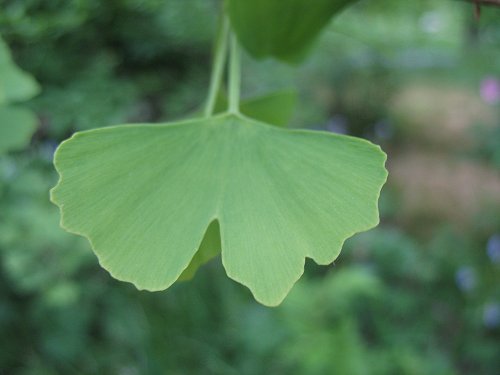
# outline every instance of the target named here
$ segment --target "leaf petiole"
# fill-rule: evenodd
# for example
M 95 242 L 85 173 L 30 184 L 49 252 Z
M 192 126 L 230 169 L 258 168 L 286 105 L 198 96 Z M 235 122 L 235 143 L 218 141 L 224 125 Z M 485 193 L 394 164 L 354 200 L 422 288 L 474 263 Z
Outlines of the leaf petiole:
M 210 81 L 209 91 L 205 107 L 204 114 L 205 117 L 210 117 L 214 112 L 216 101 L 220 88 L 227 56 L 229 29 L 229 22 L 227 16 L 222 16 L 221 23 L 218 34 L 214 50 L 214 56 Z
M 241 63 L 240 58 L 240 52 L 238 42 L 235 34 L 231 32 L 231 41 L 230 56 L 229 67 L 228 100 L 229 105 L 228 108 L 228 113 L 239 114 L 240 90 L 241 79 L 240 68 Z

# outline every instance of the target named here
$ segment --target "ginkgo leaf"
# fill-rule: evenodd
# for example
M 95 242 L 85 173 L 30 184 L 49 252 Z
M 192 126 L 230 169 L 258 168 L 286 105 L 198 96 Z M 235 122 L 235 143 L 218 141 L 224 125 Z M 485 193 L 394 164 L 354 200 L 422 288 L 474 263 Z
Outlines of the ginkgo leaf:
M 301 58 L 324 26 L 330 21 L 331 17 L 342 9 L 348 4 L 357 0 L 226 0 L 226 5 L 232 26 L 237 35 L 240 42 L 253 56 L 258 58 L 273 57 L 290 62 L 295 62 Z
M 37 121 L 35 115 L 30 111 L 26 109 L 9 106 L 10 107 L 0 105 L 0 155 L 8 151 L 24 148 L 30 141 L 32 135 L 36 128 Z
M 229 277 L 247 286 L 261 304 L 278 305 L 303 273 L 305 257 L 310 257 L 320 264 L 329 264 L 337 257 L 345 239 L 378 223 L 378 197 L 387 175 L 384 165 L 386 157 L 379 147 L 360 139 L 320 132 L 283 129 L 266 125 L 239 115 L 224 114 L 209 118 L 159 125 L 125 125 L 80 132 L 61 144 L 55 155 L 55 165 L 61 178 L 51 194 L 52 200 L 61 208 L 61 225 L 68 231 L 88 237 L 101 265 L 117 279 L 132 282 L 140 289 L 163 290 L 176 281 L 193 259 L 210 224 L 216 221 L 220 231 L 223 264 Z

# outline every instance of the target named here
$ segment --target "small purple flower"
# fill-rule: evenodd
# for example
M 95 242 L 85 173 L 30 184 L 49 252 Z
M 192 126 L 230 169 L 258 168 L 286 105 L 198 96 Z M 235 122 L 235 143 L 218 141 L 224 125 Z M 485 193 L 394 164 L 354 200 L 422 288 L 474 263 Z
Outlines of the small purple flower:
M 480 88 L 480 94 L 482 98 L 486 103 L 491 104 L 496 104 L 500 102 L 500 80 L 494 77 L 487 77 L 482 80 Z
M 493 263 L 500 263 L 500 234 L 493 234 L 489 239 L 486 247 L 488 256 Z
M 500 304 L 496 303 L 489 303 L 484 306 L 483 315 L 483 321 L 484 325 L 488 328 L 495 328 L 499 326 L 500 324 Z
M 459 289 L 465 292 L 469 292 L 473 290 L 476 286 L 477 282 L 476 274 L 472 267 L 467 266 L 463 266 L 457 270 L 455 277 L 456 282 Z

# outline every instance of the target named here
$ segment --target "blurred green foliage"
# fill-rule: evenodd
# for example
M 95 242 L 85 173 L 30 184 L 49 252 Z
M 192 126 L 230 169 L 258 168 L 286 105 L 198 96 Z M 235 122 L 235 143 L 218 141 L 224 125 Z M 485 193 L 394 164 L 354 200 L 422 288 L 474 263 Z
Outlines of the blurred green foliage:
M 44 88 L 44 95 L 32 102 L 32 107 L 42 116 L 44 133 L 51 137 L 63 138 L 72 131 L 127 122 L 156 120 L 166 116 L 179 116 L 198 107 L 204 94 L 203 88 L 208 80 L 206 73 L 210 60 L 210 45 L 217 18 L 217 2 L 200 0 L 179 1 L 175 0 L 161 1 L 156 0 L 140 1 L 109 1 L 104 4 L 100 1 L 54 1 L 34 0 L 30 1 L 1 1 L 0 32 L 16 50 L 16 56 L 22 67 L 34 74 Z M 187 81 L 192 84 L 188 85 L 180 83 Z
M 85 240 L 65 233 L 58 226 L 58 209 L 48 202 L 48 189 L 57 182 L 51 159 L 56 144 L 76 130 L 131 121 L 152 121 L 175 118 L 198 109 L 205 94 L 218 2 L 206 0 L 128 0 L 124 1 L 0 0 L 0 33 L 12 49 L 15 62 L 36 77 L 44 91 L 28 103 L 42 121 L 29 149 L 0 157 L 0 373 L 29 375 L 76 374 L 399 374 L 496 374 L 500 365 L 500 271 L 500 213 L 493 207 L 481 208 L 481 215 L 470 217 L 466 227 L 435 220 L 399 220 L 400 197 L 390 184 L 381 199 L 382 224 L 379 228 L 347 241 L 340 262 L 325 271 L 308 262 L 305 275 L 282 306 L 271 310 L 255 303 L 248 292 L 226 278 L 218 258 L 200 270 L 192 281 L 180 284 L 163 293 L 145 293 L 110 278 L 98 265 Z M 453 1 L 379 1 L 362 1 L 339 16 L 319 40 L 315 51 L 304 66 L 295 70 L 269 61 L 258 65 L 246 59 L 245 86 L 250 93 L 286 87 L 297 81 L 301 95 L 293 126 L 307 125 L 371 137 L 385 144 L 393 160 L 405 140 L 390 117 L 387 101 L 394 89 L 412 80 L 452 80 L 477 91 L 481 77 L 496 73 L 500 39 L 500 12 L 485 8 L 478 24 L 474 20 L 469 5 Z M 493 128 L 485 127 L 484 134 L 479 132 L 478 160 L 488 165 L 496 163 L 499 146 Z
M 36 127 L 36 119 L 34 114 L 25 108 L 16 105 L 18 102 L 30 99 L 39 92 L 39 86 L 31 76 L 18 68 L 13 61 L 9 50 L 4 41 L 0 37 L 0 154 L 13 150 L 22 149 L 29 141 Z

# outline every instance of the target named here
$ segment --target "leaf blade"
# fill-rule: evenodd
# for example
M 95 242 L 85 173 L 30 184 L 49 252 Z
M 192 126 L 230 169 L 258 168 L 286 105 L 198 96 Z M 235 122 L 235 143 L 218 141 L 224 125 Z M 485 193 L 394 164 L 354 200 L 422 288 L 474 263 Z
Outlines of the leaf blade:
M 60 207 L 63 225 L 67 230 L 88 237 L 102 265 L 117 279 L 133 282 L 139 289 L 162 290 L 172 284 L 189 266 L 210 223 L 217 219 L 220 226 L 223 264 L 229 277 L 247 286 L 259 302 L 268 305 L 278 305 L 302 273 L 305 257 L 310 257 L 323 264 L 333 261 L 338 254 L 343 241 L 354 233 L 375 226 L 378 222 L 377 198 L 386 179 L 385 156 L 378 146 L 354 138 L 318 132 L 286 130 L 270 126 L 239 116 L 224 115 L 205 120 L 197 120 L 165 125 L 127 125 L 84 132 L 63 143 L 56 153 L 55 164 L 61 178 L 51 195 L 53 202 Z

